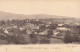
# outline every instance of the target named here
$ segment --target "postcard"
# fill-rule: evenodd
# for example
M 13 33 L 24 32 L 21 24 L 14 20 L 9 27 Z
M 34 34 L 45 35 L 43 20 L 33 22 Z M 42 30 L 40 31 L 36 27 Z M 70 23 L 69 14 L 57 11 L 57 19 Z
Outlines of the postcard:
M 80 44 L 79 46 L 80 42 L 80 1 L 78 0 L 0 0 L 0 52 L 80 52 Z

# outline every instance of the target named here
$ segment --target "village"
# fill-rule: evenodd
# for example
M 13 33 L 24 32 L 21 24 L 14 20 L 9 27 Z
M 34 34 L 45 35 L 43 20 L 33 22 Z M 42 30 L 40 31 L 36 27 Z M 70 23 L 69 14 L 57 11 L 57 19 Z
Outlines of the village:
M 78 43 L 79 45 L 80 41 L 80 23 L 76 23 L 78 22 L 74 23 L 70 24 L 72 23 L 56 23 L 48 21 L 49 22 L 41 21 L 38 19 L 25 19 L 21 20 L 17 19 L 14 20 L 1 20 L 0 23 L 0 44 L 57 44 L 55 43 L 60 44 L 62 44 L 67 43 L 65 44 L 70 43 Z

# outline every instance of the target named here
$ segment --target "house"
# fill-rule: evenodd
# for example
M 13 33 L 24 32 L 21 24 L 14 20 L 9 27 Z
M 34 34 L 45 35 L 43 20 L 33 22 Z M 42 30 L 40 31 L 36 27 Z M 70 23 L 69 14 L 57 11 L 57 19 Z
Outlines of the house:
M 27 30 L 26 32 L 27 34 L 31 34 L 33 32 L 31 30 Z
M 71 29 L 64 27 L 58 27 L 55 29 L 63 31 L 67 31 Z
M 40 32 L 39 35 L 44 35 L 48 34 L 47 29 L 46 31 Z
M 6 29 L 5 28 L 4 33 L 9 34 L 8 30 Z
M 54 36 L 55 36 L 61 32 L 54 32 Z
M 20 30 L 24 30 L 26 28 L 20 27 Z
M 58 24 L 58 26 L 63 26 L 65 24 Z
M 51 25 L 49 24 L 44 25 L 47 27 L 48 27 Z

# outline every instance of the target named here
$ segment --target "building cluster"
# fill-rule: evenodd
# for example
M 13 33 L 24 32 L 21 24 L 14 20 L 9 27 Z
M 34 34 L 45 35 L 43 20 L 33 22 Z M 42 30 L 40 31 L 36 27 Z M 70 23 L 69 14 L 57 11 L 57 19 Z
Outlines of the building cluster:
M 24 20 L 21 22 L 11 23 L 7 25 L 4 25 L 0 27 L 0 38 L 3 39 L 7 40 L 9 44 L 10 43 L 12 43 L 10 42 L 18 44 L 21 43 L 25 43 L 23 44 L 28 43 L 50 43 L 50 38 L 54 38 L 52 37 L 63 39 L 65 35 L 66 30 L 67 31 L 68 31 L 72 30 L 70 28 L 65 26 L 66 25 L 61 23 L 57 24 L 52 22 L 47 22 L 49 23 L 42 21 L 37 20 L 39 19 L 30 19 L 32 20 L 26 19 L 28 20 Z

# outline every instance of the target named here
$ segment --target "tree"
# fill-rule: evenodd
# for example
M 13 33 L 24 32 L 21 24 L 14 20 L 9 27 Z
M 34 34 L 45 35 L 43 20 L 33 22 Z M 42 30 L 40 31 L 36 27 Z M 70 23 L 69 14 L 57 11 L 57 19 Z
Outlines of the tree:
M 58 25 L 56 24 L 52 24 L 54 23 L 50 24 L 49 29 L 56 29 Z
M 50 38 L 53 34 L 53 32 L 51 28 L 48 32 L 47 37 L 48 38 Z
M 64 43 L 72 43 L 72 37 L 70 31 L 67 31 L 65 34 L 64 38 L 63 42 L 64 40 Z

